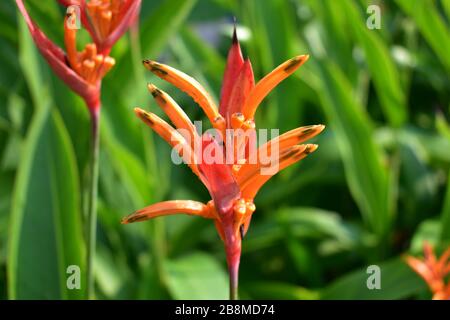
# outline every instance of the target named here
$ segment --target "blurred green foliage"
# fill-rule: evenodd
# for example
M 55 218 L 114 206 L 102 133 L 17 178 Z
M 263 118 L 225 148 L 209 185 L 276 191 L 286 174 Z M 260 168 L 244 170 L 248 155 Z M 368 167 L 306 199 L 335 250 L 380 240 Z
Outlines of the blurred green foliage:
M 218 97 L 235 15 L 245 56 L 251 57 L 257 80 L 293 55 L 309 53 L 312 59 L 266 99 L 257 114 L 258 128 L 280 128 L 280 133 L 302 125 L 324 123 L 328 128 L 316 140 L 321 146 L 314 155 L 273 178 L 256 197 L 257 210 L 243 245 L 240 280 L 241 298 L 308 299 L 385 299 L 430 298 L 424 282 L 401 260 L 405 253 L 418 255 L 425 239 L 441 250 L 450 244 L 450 190 L 448 186 L 450 155 L 450 78 L 450 1 L 414 0 L 377 1 L 355 0 L 234 0 L 164 0 L 143 2 L 139 35 L 126 35 L 111 52 L 118 64 L 104 81 L 101 138 L 98 250 L 95 262 L 97 297 L 108 299 L 193 299 L 226 298 L 228 289 L 224 251 L 212 224 L 199 218 L 182 216 L 168 217 L 134 225 L 120 226 L 120 218 L 139 208 L 164 199 L 209 199 L 207 192 L 186 167 L 171 164 L 169 147 L 133 116 L 135 105 L 161 113 L 146 90 L 146 82 L 154 82 L 172 95 L 194 120 L 205 119 L 200 109 L 189 97 L 146 72 L 140 61 L 144 58 L 160 60 L 193 76 Z M 83 263 L 85 248 L 82 226 L 83 187 L 87 161 L 89 119 L 85 105 L 56 78 L 38 53 L 12 0 L 0 1 L 0 298 L 77 298 L 83 294 L 65 289 L 66 265 Z M 27 0 L 31 15 L 50 38 L 62 45 L 63 9 L 54 1 Z M 375 263 L 382 269 L 382 290 L 366 289 L 367 267 Z M 366 25 L 367 5 L 376 4 L 381 7 L 381 29 L 369 30 Z

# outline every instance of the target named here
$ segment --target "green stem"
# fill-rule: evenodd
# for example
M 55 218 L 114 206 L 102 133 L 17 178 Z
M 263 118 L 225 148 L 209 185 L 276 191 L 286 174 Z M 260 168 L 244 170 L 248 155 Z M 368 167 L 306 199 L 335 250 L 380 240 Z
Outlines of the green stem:
M 238 262 L 237 266 L 232 266 L 229 268 L 230 286 L 230 293 L 229 291 L 230 296 L 230 300 L 238 300 L 238 274 L 239 264 Z
M 228 268 L 229 274 L 229 292 L 230 300 L 238 300 L 238 288 L 239 268 L 241 252 L 241 238 L 237 241 L 233 241 L 226 247 L 227 259 Z
M 87 283 L 86 294 L 88 299 L 92 299 L 95 297 L 94 292 L 94 261 L 96 246 L 97 213 L 97 200 L 98 182 L 99 170 L 98 166 L 99 154 L 99 143 L 100 107 L 91 112 L 91 153 L 89 167 L 89 182 L 87 222 Z

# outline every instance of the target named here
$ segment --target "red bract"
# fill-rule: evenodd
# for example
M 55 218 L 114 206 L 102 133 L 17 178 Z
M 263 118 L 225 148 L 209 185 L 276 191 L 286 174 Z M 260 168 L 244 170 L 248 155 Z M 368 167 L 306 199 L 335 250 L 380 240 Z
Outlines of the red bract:
M 135 108 L 136 114 L 174 148 L 208 189 L 212 199 L 208 204 L 187 200 L 168 201 L 152 205 L 138 211 L 123 219 L 123 223 L 142 221 L 159 216 L 180 213 L 195 215 L 214 220 L 218 232 L 224 243 L 230 278 L 230 297 L 237 298 L 238 270 L 241 252 L 241 242 L 248 229 L 255 206 L 253 201 L 260 188 L 276 173 L 294 163 L 299 161 L 317 149 L 317 145 L 301 143 L 318 134 L 324 129 L 323 125 L 303 127 L 292 130 L 255 149 L 251 148 L 252 136 L 256 136 L 254 118 L 254 114 L 259 104 L 274 87 L 297 69 L 308 59 L 307 55 L 298 56 L 282 64 L 255 85 L 250 61 L 243 58 L 235 32 L 232 46 L 229 53 L 225 72 L 219 109 L 213 99 L 197 81 L 180 71 L 166 65 L 148 60 L 144 61 L 145 67 L 159 77 L 169 82 L 188 94 L 200 105 L 216 132 L 216 138 L 207 133 L 200 136 L 189 118 L 178 104 L 166 93 L 150 84 L 148 88 L 156 101 L 179 131 L 154 114 Z M 261 154 L 272 156 L 277 162 L 268 164 L 263 161 Z M 274 169 L 268 173 L 263 169 Z
M 67 7 L 73 5 L 80 5 L 81 0 L 58 0 L 59 3 Z

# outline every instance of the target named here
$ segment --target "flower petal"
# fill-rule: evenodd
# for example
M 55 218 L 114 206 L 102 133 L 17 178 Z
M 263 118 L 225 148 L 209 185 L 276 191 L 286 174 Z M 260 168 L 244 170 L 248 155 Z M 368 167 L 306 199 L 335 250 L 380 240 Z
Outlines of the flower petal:
M 434 279 L 432 272 L 425 263 L 421 260 L 417 258 L 411 256 L 407 256 L 406 259 L 407 264 L 418 274 L 429 284 L 433 282 L 433 277 Z
M 245 106 L 243 110 L 243 113 L 246 118 L 252 119 L 254 115 L 257 108 L 261 102 L 279 83 L 290 75 L 299 68 L 302 64 L 308 60 L 309 55 L 300 55 L 289 60 L 285 62 L 280 65 L 258 82 L 248 98 Z
M 437 260 L 433 250 L 433 248 L 430 243 L 426 242 L 425 241 L 423 249 L 424 253 L 424 260 L 426 264 L 427 264 L 429 268 L 433 268 L 436 266 Z
M 267 171 L 268 173 L 261 174 L 261 167 L 249 167 L 250 170 L 245 169 L 246 164 L 242 166 L 241 170 L 244 169 L 242 174 L 237 178 L 242 192 L 242 197 L 248 199 L 254 199 L 254 198 L 261 187 L 272 177 L 277 173 L 291 165 L 303 159 L 317 149 L 319 145 L 311 144 L 305 145 L 297 145 L 281 151 L 278 166 L 273 172 Z
M 298 144 L 300 144 L 316 136 L 324 130 L 325 126 L 323 125 L 311 125 L 297 128 L 287 132 L 269 141 L 250 154 L 249 159 L 256 158 L 258 156 L 265 155 L 270 156 L 272 147 L 278 147 L 278 150 L 283 150 Z
M 200 202 L 188 200 L 173 200 L 171 201 L 166 201 L 154 204 L 139 210 L 128 216 L 122 219 L 121 223 L 125 224 L 144 221 L 155 217 L 178 214 L 183 214 L 200 216 L 204 218 L 212 219 L 216 218 L 215 214 L 212 212 L 208 206 Z
M 146 111 L 139 108 L 135 108 L 134 110 L 137 116 L 145 123 L 150 127 L 159 135 L 170 145 L 175 148 L 186 164 L 190 167 L 193 172 L 203 180 L 199 173 L 198 168 L 196 164 L 195 154 L 191 147 L 183 136 L 171 126 L 166 122 L 154 114 Z
M 169 66 L 148 60 L 143 61 L 145 67 L 156 75 L 162 79 L 167 81 L 186 93 L 192 97 L 201 107 L 213 125 L 218 121 L 218 118 L 222 118 L 218 112 L 217 107 L 212 98 L 202 86 L 195 79 L 180 71 Z
M 444 276 L 449 272 L 450 272 L 450 260 L 449 262 L 450 256 L 450 246 L 441 256 L 437 262 L 437 266 L 438 270 L 442 270 L 442 272 Z M 444 269 L 447 267 L 447 270 Z
M 193 149 L 196 141 L 198 141 L 199 137 L 195 127 L 189 118 L 180 106 L 165 92 L 161 90 L 152 84 L 148 84 L 148 89 L 154 98 L 157 103 L 170 119 L 177 129 L 183 129 L 187 131 L 187 136 L 183 135 L 185 139 L 191 142 L 190 144 Z

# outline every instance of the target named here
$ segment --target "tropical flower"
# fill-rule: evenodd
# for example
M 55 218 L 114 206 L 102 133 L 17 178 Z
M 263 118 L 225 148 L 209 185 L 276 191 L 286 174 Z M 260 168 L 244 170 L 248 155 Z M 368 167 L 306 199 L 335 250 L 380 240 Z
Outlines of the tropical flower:
M 433 294 L 433 300 L 450 300 L 450 281 L 445 285 L 445 279 L 450 273 L 450 247 L 443 253 L 439 259 L 437 259 L 432 247 L 428 243 L 424 243 L 424 259 L 419 259 L 412 256 L 407 256 L 406 261 L 410 267 L 424 279 Z
M 16 0 L 19 9 L 23 15 L 34 41 L 41 53 L 55 73 L 76 93 L 84 99 L 91 113 L 95 115 L 100 107 L 100 94 L 101 80 L 115 64 L 115 60 L 109 56 L 110 49 L 136 18 L 140 8 L 141 0 L 117 0 L 105 1 L 95 0 L 87 3 L 83 0 L 59 0 L 64 6 L 74 5 L 80 6 L 81 20 L 92 36 L 94 43 L 87 44 L 83 52 L 78 52 L 76 41 L 77 29 L 69 26 L 68 19 L 75 19 L 76 11 L 72 11 L 66 16 L 64 27 L 65 52 L 47 37 L 31 19 L 24 5 L 23 0 Z
M 92 0 L 87 2 L 86 0 L 59 0 L 60 3 L 66 7 L 76 5 L 80 7 L 81 21 L 90 34 L 100 53 L 107 55 L 113 46 L 136 20 L 139 14 L 142 0 Z
M 17 5 L 25 20 L 34 41 L 42 55 L 59 78 L 63 80 L 69 88 L 83 98 L 89 110 L 91 118 L 91 151 L 89 163 L 89 183 L 85 184 L 87 190 L 83 193 L 88 196 L 86 209 L 87 261 L 87 269 L 86 273 L 87 283 L 86 293 L 88 298 L 93 297 L 94 288 L 93 273 L 93 258 L 95 254 L 97 201 L 99 145 L 99 128 L 101 101 L 100 99 L 102 79 L 115 64 L 115 60 L 109 56 L 112 46 L 137 19 L 140 10 L 141 0 L 92 0 L 88 2 L 84 0 L 58 0 L 65 7 L 75 6 L 68 8 L 64 24 L 64 39 L 66 52 L 49 39 L 31 19 L 25 7 L 23 0 L 16 0 Z M 77 23 L 79 19 L 91 35 L 93 42 L 86 45 L 83 51 L 79 52 L 77 48 Z
M 248 229 L 252 215 L 255 210 L 254 199 L 260 188 L 277 172 L 299 161 L 317 149 L 316 144 L 301 144 L 306 140 L 315 136 L 325 129 L 323 125 L 301 127 L 290 131 L 257 148 L 252 142 L 256 134 L 254 116 L 257 107 L 273 88 L 295 71 L 308 59 L 308 55 L 301 55 L 284 62 L 255 85 L 250 59 L 244 60 L 235 30 L 231 48 L 228 55 L 219 108 L 203 87 L 195 80 L 184 73 L 169 66 L 149 60 L 144 61 L 145 67 L 159 77 L 169 82 L 191 96 L 203 110 L 214 128 L 219 134 L 215 137 L 207 132 L 200 136 L 189 118 L 182 109 L 169 95 L 152 84 L 147 85 L 149 90 L 158 104 L 178 130 L 154 114 L 138 108 L 134 109 L 137 116 L 155 131 L 174 148 L 207 188 L 212 198 L 207 204 L 188 200 L 167 201 L 151 205 L 136 212 L 123 219 L 122 223 L 126 224 L 166 215 L 179 214 L 194 215 L 213 220 L 220 236 L 224 243 L 230 277 L 230 298 L 237 299 L 238 270 L 241 252 L 241 242 Z M 263 172 L 267 167 L 260 156 L 263 152 L 275 158 L 275 169 Z M 232 153 L 231 162 L 228 156 L 230 149 L 238 152 Z M 210 161 L 206 159 L 208 155 L 219 161 Z

